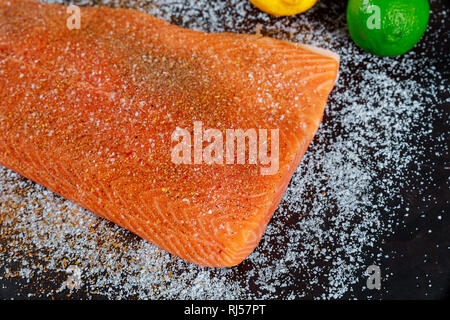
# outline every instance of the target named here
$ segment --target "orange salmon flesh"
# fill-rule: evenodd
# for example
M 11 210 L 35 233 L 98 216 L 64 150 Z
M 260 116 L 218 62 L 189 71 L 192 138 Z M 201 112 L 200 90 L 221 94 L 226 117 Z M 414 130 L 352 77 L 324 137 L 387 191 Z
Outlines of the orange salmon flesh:
M 244 260 L 256 247 L 292 176 L 320 124 L 328 96 L 334 85 L 339 70 L 339 55 L 326 50 L 260 36 L 225 33 L 207 33 L 184 29 L 140 11 L 97 7 L 81 8 L 80 29 L 69 28 L 67 22 L 71 15 L 64 6 L 21 0 L 0 0 L 0 164 L 134 233 L 179 257 L 196 264 L 214 267 L 234 266 Z M 204 130 L 213 128 L 224 132 L 229 129 L 279 130 L 279 158 L 277 171 L 267 175 L 260 174 L 261 165 L 247 162 L 241 164 L 173 163 L 171 156 L 174 145 L 171 134 L 179 127 L 194 133 L 194 122 L 201 122 Z

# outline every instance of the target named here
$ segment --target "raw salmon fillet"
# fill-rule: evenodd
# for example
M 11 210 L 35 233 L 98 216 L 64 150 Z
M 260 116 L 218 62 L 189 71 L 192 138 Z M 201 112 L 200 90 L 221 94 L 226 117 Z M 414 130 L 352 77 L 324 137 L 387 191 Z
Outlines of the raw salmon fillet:
M 66 22 L 70 15 L 64 6 L 17 0 L 0 0 L 0 163 L 91 211 L 127 229 L 173 254 L 196 264 L 215 267 L 233 266 L 245 259 L 257 245 L 294 172 L 320 124 L 328 96 L 334 85 L 339 66 L 339 57 L 332 52 L 260 36 L 225 33 L 210 34 L 181 28 L 140 11 L 104 8 L 81 8 L 81 29 L 68 29 Z M 204 129 L 279 129 L 279 166 L 275 174 L 261 175 L 261 164 L 206 164 L 175 164 L 171 159 L 171 151 L 175 144 L 170 135 L 179 127 L 193 132 L 195 121 L 201 121 Z

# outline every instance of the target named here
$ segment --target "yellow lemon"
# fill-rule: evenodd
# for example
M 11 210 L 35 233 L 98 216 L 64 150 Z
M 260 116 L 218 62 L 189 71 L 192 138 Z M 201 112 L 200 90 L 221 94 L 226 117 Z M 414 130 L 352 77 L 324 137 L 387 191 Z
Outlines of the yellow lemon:
M 288 16 L 297 14 L 306 11 L 312 7 L 318 0 L 249 0 L 252 4 L 261 10 L 267 13 L 277 16 Z

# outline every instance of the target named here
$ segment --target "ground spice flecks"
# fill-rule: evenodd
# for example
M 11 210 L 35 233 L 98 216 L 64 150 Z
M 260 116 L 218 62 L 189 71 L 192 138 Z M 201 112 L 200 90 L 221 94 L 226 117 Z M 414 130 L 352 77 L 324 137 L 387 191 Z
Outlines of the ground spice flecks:
M 411 179 L 418 167 L 435 165 L 422 160 L 429 154 L 443 157 L 448 151 L 445 136 L 438 136 L 431 151 L 416 141 L 429 139 L 436 118 L 443 117 L 436 105 L 443 104 L 448 81 L 420 51 L 438 38 L 441 30 L 435 29 L 429 32 L 419 48 L 399 58 L 379 58 L 359 50 L 349 39 L 345 25 L 345 13 L 342 4 L 319 2 L 309 13 L 289 18 L 272 18 L 251 6 L 248 1 L 167 0 L 155 1 L 105 1 L 74 1 L 75 5 L 91 5 L 98 4 L 138 8 L 185 27 L 207 31 L 259 32 L 266 35 L 332 49 L 341 55 L 340 77 L 330 97 L 323 123 L 292 179 L 280 205 L 255 252 L 239 266 L 226 269 L 214 269 L 195 266 L 172 256 L 153 245 L 6 169 L 0 166 L 0 280 L 2 292 L 8 290 L 18 297 L 32 298 L 105 297 L 113 299 L 130 298 L 180 298 L 193 299 L 279 298 L 283 299 L 351 297 L 353 287 L 364 279 L 366 267 L 385 257 L 380 245 L 409 214 L 408 199 L 402 196 L 402 190 L 412 187 Z M 68 266 L 76 266 L 81 272 L 80 288 L 70 289 L 66 283 Z M 432 12 L 432 21 L 447 21 L 449 12 Z M 390 272 L 385 272 L 383 281 L 389 281 Z

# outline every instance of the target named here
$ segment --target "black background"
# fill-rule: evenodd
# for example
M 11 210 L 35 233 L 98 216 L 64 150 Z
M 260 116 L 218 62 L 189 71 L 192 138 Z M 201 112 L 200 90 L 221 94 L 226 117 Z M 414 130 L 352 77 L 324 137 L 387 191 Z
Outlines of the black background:
M 383 283 L 383 290 L 373 290 L 369 292 L 365 289 L 362 282 L 355 284 L 351 291 L 346 293 L 342 298 L 373 299 L 440 299 L 448 296 L 450 288 L 450 225 L 448 216 L 450 195 L 449 190 L 449 170 L 450 164 L 448 152 L 446 147 L 444 158 L 438 156 L 433 152 L 425 154 L 419 162 L 429 164 L 420 166 L 411 165 L 411 175 L 409 179 L 413 184 L 414 188 L 408 188 L 401 191 L 408 200 L 412 212 L 405 220 L 405 226 L 396 226 L 393 234 L 380 243 L 386 256 L 379 261 L 391 275 L 388 282 Z M 440 97 L 435 98 L 440 102 L 431 107 L 441 109 L 443 117 L 434 117 L 433 130 L 427 140 L 409 142 L 423 144 L 431 150 L 437 138 L 444 135 L 448 146 L 449 119 L 448 114 L 449 110 L 450 60 L 450 23 L 448 18 L 445 21 L 434 19 L 432 14 L 428 31 L 420 43 L 414 50 L 423 51 L 441 73 L 445 90 Z M 26 291 L 21 291 L 21 283 L 11 279 L 1 279 L 0 299 L 26 298 Z M 334 1 L 322 1 L 333 6 L 333 10 L 317 12 L 317 20 L 324 13 L 328 15 L 328 20 L 340 20 L 345 12 L 345 0 L 338 4 Z M 431 1 L 432 12 L 445 10 L 450 18 L 450 7 L 446 1 Z M 175 12 L 171 22 L 182 24 Z M 70 298 L 81 298 L 86 297 L 82 292 Z M 430 36 L 435 30 L 439 30 L 437 39 Z M 438 215 L 442 216 L 442 220 L 436 219 Z M 342 73 L 341 77 L 351 76 Z M 66 298 L 64 295 L 56 298 Z M 434 231 L 429 234 L 428 230 Z

